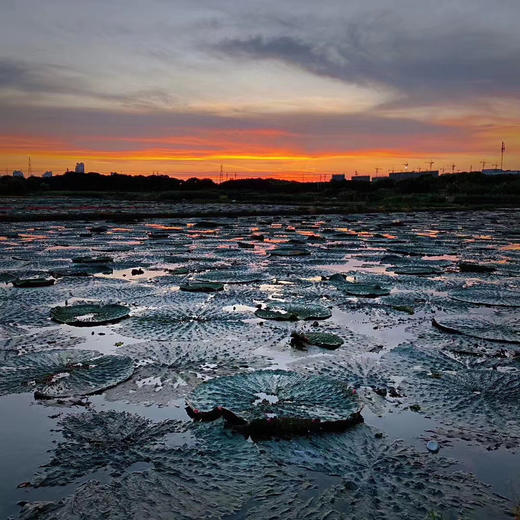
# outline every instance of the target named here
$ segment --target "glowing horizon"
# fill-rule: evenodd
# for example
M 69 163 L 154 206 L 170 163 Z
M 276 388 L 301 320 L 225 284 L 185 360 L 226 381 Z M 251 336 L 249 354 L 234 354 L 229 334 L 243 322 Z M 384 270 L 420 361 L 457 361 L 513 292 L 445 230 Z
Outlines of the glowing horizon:
M 282 4 L 267 0 L 261 13 L 247 3 L 225 0 L 217 6 L 204 0 L 195 7 L 186 0 L 152 0 L 153 6 L 145 12 L 137 0 L 126 0 L 124 9 L 115 1 L 84 5 L 78 9 L 63 0 L 49 0 L 43 9 L 28 0 L 7 1 L 2 18 L 0 65 L 0 172 L 26 171 L 29 156 L 35 175 L 49 170 L 60 173 L 84 161 L 87 171 L 150 174 L 156 172 L 181 178 L 196 176 L 218 179 L 221 164 L 228 175 L 316 180 L 335 173 L 381 175 L 390 171 L 426 169 L 432 160 L 434 169 L 464 171 L 499 165 L 501 141 L 506 143 L 504 169 L 520 169 L 520 112 L 517 59 L 520 49 L 520 38 L 515 22 L 518 8 L 484 9 L 471 0 L 461 0 L 465 7 L 442 0 L 425 15 L 422 8 L 410 0 L 393 9 L 383 0 L 330 1 L 324 10 L 312 2 L 288 0 Z

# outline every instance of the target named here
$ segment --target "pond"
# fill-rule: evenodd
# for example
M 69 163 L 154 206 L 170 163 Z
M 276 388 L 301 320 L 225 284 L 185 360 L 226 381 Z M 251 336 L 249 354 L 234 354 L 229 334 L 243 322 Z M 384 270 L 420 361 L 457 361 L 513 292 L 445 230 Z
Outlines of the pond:
M 78 218 L 75 204 L 48 207 L 48 221 L 0 223 L 0 449 L 0 517 L 29 519 L 170 518 L 216 518 L 505 519 L 520 514 L 520 233 L 520 213 L 510 210 L 339 215 L 280 215 L 226 216 L 225 204 L 208 216 L 198 207 L 191 217 L 88 221 Z M 119 203 L 118 211 L 132 216 L 132 204 Z M 359 412 L 363 422 L 343 422 Z M 67 211 L 76 214 L 69 222 L 62 217 Z M 265 436 L 249 434 L 260 426 Z M 236 419 L 248 427 L 233 427 Z

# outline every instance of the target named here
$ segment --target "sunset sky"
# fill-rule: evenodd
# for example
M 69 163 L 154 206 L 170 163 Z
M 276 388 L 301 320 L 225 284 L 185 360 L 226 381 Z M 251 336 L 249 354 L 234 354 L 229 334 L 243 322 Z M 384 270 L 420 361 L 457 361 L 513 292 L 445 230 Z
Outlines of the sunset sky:
M 385 173 L 390 169 L 426 169 L 432 160 L 434 169 L 458 170 L 479 169 L 483 160 L 489 168 L 500 162 L 500 142 L 506 141 L 505 168 L 520 168 L 520 0 L 326 0 L 322 2 L 299 0 L 146 0 L 0 0 L 0 174 L 20 168 L 27 173 L 27 159 L 30 155 L 35 175 L 51 169 L 58 174 L 84 160 L 87 171 L 134 173 L 158 172 L 180 177 L 200 176 L 217 178 L 221 163 L 225 171 L 238 177 L 269 176 L 309 180 L 333 173 Z

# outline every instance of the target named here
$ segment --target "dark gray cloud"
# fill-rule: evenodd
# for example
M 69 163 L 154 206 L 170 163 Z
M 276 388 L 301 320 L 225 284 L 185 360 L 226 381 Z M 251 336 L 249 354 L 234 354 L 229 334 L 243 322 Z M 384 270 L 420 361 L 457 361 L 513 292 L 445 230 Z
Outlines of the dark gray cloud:
M 4 58 L 0 58 L 0 89 L 10 88 L 30 92 L 47 92 L 64 91 L 64 85 L 60 86 L 58 82 L 52 78 L 56 78 L 56 73 L 63 72 L 60 67 L 49 65 L 30 65 L 24 62 Z
M 258 33 L 247 37 L 225 39 L 213 47 L 220 53 L 245 60 L 278 60 L 314 73 L 352 83 L 383 85 L 395 88 L 419 100 L 428 101 L 439 97 L 456 96 L 518 94 L 520 78 L 520 40 L 510 32 L 500 33 L 496 27 L 472 27 L 469 23 L 451 23 L 447 16 L 445 25 L 437 25 L 417 31 L 412 25 L 414 20 L 398 18 L 395 13 L 381 11 L 348 19 L 338 28 L 337 22 L 331 21 L 333 29 L 328 35 L 326 31 L 319 35 L 312 32 L 298 35 L 265 35 Z

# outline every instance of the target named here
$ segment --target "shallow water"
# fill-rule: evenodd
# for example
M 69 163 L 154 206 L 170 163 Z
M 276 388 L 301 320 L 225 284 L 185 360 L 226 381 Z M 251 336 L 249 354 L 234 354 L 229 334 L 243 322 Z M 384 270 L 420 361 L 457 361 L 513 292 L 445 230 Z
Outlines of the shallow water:
M 98 505 L 82 484 L 95 479 L 112 490 L 114 519 L 117 507 L 128 516 L 151 515 L 163 519 L 176 512 L 180 517 L 257 518 L 280 515 L 313 518 L 330 511 L 330 517 L 425 518 L 433 511 L 455 519 L 462 509 L 467 518 L 507 518 L 520 499 L 520 425 L 518 421 L 520 318 L 514 295 L 520 294 L 518 237 L 509 233 L 520 226 L 519 212 L 505 211 L 376 215 L 273 217 L 151 219 L 130 224 L 76 222 L 0 223 L 1 280 L 0 287 L 0 450 L 3 477 L 0 481 L 0 517 L 18 517 L 20 502 L 55 501 L 76 494 L 76 514 L 99 514 Z M 339 435 L 254 443 L 224 429 L 220 420 L 202 427 L 192 424 L 184 410 L 185 399 L 197 400 L 196 388 L 205 382 L 269 369 L 297 372 L 317 390 L 309 399 L 306 416 L 328 419 L 338 394 L 320 395 L 320 376 L 353 388 L 366 425 Z M 17 357 L 54 349 L 93 350 L 107 356 L 118 355 L 132 358 L 135 370 L 128 380 L 112 381 L 113 374 L 99 374 L 107 388 L 81 400 L 89 406 L 33 399 L 34 384 L 29 381 L 25 392 L 1 382 Z M 246 415 L 263 410 L 268 417 L 301 398 L 299 387 L 278 387 L 268 380 L 246 389 L 239 378 L 216 397 L 216 403 Z M 51 308 L 80 302 L 117 303 L 130 307 L 130 317 L 116 323 L 79 327 L 53 322 L 49 316 Z M 53 270 L 82 267 L 71 258 L 109 254 L 112 273 L 59 277 L 52 287 L 14 288 L 11 279 L 46 276 Z M 139 435 L 126 438 L 122 454 L 119 441 L 111 441 L 117 419 L 125 411 L 150 420 L 150 428 L 172 418 L 171 431 L 140 444 Z M 257 307 L 277 304 L 317 305 L 330 310 L 331 318 L 303 321 L 263 320 L 254 315 Z M 290 347 L 291 331 L 333 332 L 345 340 L 339 349 L 331 351 L 312 346 L 302 351 Z M 85 417 L 84 430 L 95 437 L 106 460 L 97 460 L 88 441 L 62 436 L 69 416 Z M 339 273 L 367 290 L 376 286 L 389 288 L 389 294 L 378 297 L 351 296 L 326 278 Z M 392 452 L 394 439 L 401 439 L 405 450 L 372 464 L 365 461 L 361 446 L 375 445 Z M 178 290 L 184 282 L 198 278 L 224 282 L 224 290 L 214 293 L 191 293 Z M 162 482 L 161 495 L 150 493 L 143 510 L 129 500 L 141 480 Z M 442 271 L 431 275 L 397 275 L 391 268 L 427 264 Z M 460 272 L 459 260 L 494 267 L 494 272 Z M 281 246 L 309 252 L 304 256 L 270 256 L 270 249 Z M 361 500 L 352 487 L 353 474 L 367 496 L 376 497 L 374 503 Z M 175 467 L 192 486 L 172 485 L 171 479 L 180 477 L 170 468 Z M 438 454 L 429 453 L 425 444 L 434 437 L 441 446 Z M 250 409 L 233 409 L 233 405 L 247 407 L 238 396 L 251 391 Z M 42 474 L 50 484 L 17 488 L 23 482 L 35 483 Z M 453 326 L 453 332 L 432 326 L 432 319 Z M 90 419 L 107 419 L 98 435 Z M 88 232 L 89 226 L 105 224 L 106 232 Z M 458 470 L 476 475 L 450 481 Z M 58 518 L 75 518 L 64 504 Z M 84 468 L 74 468 L 75 453 L 84 460 Z M 47 211 L 77 211 L 78 207 L 65 206 Z M 157 239 L 149 235 L 150 230 L 168 234 Z M 202 462 L 200 469 L 193 469 L 193 457 Z M 253 244 L 253 248 L 238 248 L 241 241 Z M 42 511 L 31 518 L 52 518 Z M 347 448 L 350 437 L 359 450 Z M 192 496 L 205 496 L 192 506 Z M 335 450 L 335 461 L 328 460 L 331 449 Z M 455 461 L 446 470 L 446 457 Z M 480 292 L 464 292 L 477 285 Z M 394 497 L 386 494 L 395 485 Z

